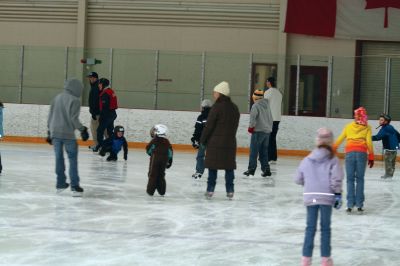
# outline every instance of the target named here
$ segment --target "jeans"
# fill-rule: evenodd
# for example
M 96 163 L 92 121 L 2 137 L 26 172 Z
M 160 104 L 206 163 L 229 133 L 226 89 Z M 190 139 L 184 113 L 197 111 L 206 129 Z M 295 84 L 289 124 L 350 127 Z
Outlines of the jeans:
M 55 169 L 57 177 L 57 181 L 56 188 L 65 188 L 66 182 L 65 168 L 64 155 L 64 146 L 67 153 L 69 161 L 69 174 L 71 182 L 71 187 L 79 186 L 80 179 L 78 173 L 77 159 L 78 155 L 78 148 L 76 140 L 69 139 L 65 139 L 53 138 L 52 141 L 54 148 L 56 160 L 56 169 Z
M 389 150 L 385 149 L 384 152 L 385 173 L 385 176 L 388 177 L 393 177 L 395 169 L 396 159 L 397 154 L 397 150 Z
M 261 132 L 254 132 L 251 137 L 250 148 L 249 162 L 248 169 L 251 170 L 255 170 L 257 167 L 257 157 L 259 156 L 260 163 L 261 165 L 261 169 L 263 172 L 269 169 L 268 158 L 268 151 L 269 139 L 270 135 L 269 133 Z
M 277 159 L 277 149 L 276 138 L 279 127 L 279 125 L 280 121 L 273 121 L 273 125 L 271 134 L 270 134 L 268 150 L 268 157 L 270 161 L 276 161 Z
M 363 207 L 364 199 L 365 199 L 364 194 L 364 178 L 367 162 L 367 153 L 361 152 L 350 152 L 345 154 L 345 162 L 347 181 L 347 207 L 352 209 L 355 205 L 360 208 Z
M 200 173 L 203 174 L 204 172 L 205 166 L 204 168 L 205 151 L 205 147 L 201 145 L 198 150 L 198 152 L 196 158 L 196 173 Z
M 233 184 L 234 178 L 234 170 L 225 170 L 225 181 L 226 191 L 227 193 L 234 192 L 234 182 Z M 207 192 L 214 192 L 216 184 L 217 174 L 217 170 L 215 169 L 209 169 L 209 174 L 207 184 Z
M 332 206 L 328 205 L 314 205 L 312 206 L 307 206 L 307 216 L 305 236 L 303 247 L 303 256 L 308 257 L 312 257 L 313 250 L 314 246 L 314 239 L 316 231 L 318 218 L 318 212 L 320 212 L 321 218 L 320 217 L 321 237 L 321 257 L 331 257 L 331 247 L 330 243 L 331 235 L 331 230 L 330 226 L 331 224 Z

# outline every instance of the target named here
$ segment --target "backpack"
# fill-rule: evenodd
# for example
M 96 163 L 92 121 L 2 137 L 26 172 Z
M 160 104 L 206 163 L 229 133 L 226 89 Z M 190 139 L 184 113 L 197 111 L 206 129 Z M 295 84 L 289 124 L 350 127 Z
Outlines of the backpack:
M 114 91 L 110 88 L 106 88 L 101 92 L 100 97 L 105 93 L 109 95 L 110 99 L 110 103 L 109 108 L 110 110 L 114 110 L 118 109 L 118 106 L 117 97 Z M 100 100 L 100 110 L 102 110 L 102 103 Z

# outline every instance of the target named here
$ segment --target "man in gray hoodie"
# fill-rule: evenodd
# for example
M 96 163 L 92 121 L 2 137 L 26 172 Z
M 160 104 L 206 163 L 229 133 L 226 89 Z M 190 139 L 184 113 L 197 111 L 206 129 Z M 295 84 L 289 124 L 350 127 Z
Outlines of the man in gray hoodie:
M 64 91 L 58 95 L 52 100 L 48 118 L 48 136 L 47 141 L 54 146 L 56 161 L 56 168 L 57 182 L 56 187 L 58 193 L 69 187 L 69 185 L 66 181 L 64 155 L 64 146 L 68 155 L 70 167 L 69 171 L 71 184 L 71 189 L 73 192 L 73 196 L 82 196 L 83 190 L 80 186 L 80 179 L 78 173 L 77 156 L 78 158 L 78 147 L 75 135 L 75 130 L 78 129 L 81 133 L 82 140 L 86 141 L 89 136 L 86 127 L 82 125 L 79 119 L 80 109 L 81 104 L 80 99 L 82 92 L 83 86 L 82 82 L 76 79 L 67 79 L 64 84 Z
M 254 175 L 255 171 L 257 167 L 257 157 L 259 157 L 263 177 L 271 176 L 270 167 L 268 161 L 268 152 L 269 138 L 272 131 L 273 120 L 268 100 L 263 98 L 264 95 L 262 90 L 255 90 L 252 97 L 254 102 L 250 112 L 250 120 L 249 125 L 248 132 L 252 134 L 251 138 L 248 170 L 242 174 L 247 176 Z

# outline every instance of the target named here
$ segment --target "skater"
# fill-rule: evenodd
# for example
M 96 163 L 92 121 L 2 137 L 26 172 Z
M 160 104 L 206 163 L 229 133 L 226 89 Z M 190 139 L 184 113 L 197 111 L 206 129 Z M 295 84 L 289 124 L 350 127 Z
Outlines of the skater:
M 67 79 L 64 84 L 64 91 L 56 96 L 51 103 L 48 119 L 48 132 L 47 143 L 54 145 L 54 149 L 56 161 L 56 169 L 57 181 L 56 188 L 58 193 L 70 187 L 66 181 L 64 155 L 64 147 L 68 155 L 69 161 L 69 170 L 71 185 L 71 189 L 73 192 L 73 196 L 81 196 L 84 190 L 80 186 L 80 178 L 78 174 L 78 147 L 75 135 L 75 130 L 78 129 L 81 133 L 82 140 L 85 141 L 89 138 L 87 127 L 83 126 L 79 120 L 80 108 L 80 99 L 82 92 L 83 86 L 82 82 L 77 79 Z
M 165 170 L 171 167 L 173 159 L 173 152 L 172 147 L 169 141 L 166 136 L 168 129 L 165 125 L 157 124 L 151 129 L 150 134 L 152 138 L 150 142 L 146 147 L 146 151 L 150 158 L 148 177 L 147 192 L 148 195 L 153 196 L 156 189 L 160 196 L 165 196 L 166 189 Z
M 385 174 L 380 177 L 384 179 L 388 178 L 392 178 L 395 170 L 395 166 L 397 153 L 397 149 L 399 149 L 399 132 L 390 124 L 391 120 L 390 116 L 386 114 L 381 114 L 379 118 L 379 127 L 381 127 L 377 135 L 372 136 L 372 141 L 377 141 L 382 140 L 384 151 Z
M 342 188 L 343 170 L 338 159 L 334 154 L 331 146 L 333 142 L 333 134 L 328 128 L 320 128 L 317 132 L 316 143 L 316 147 L 307 157 L 303 159 L 298 168 L 295 177 L 295 182 L 300 185 L 304 186 L 303 200 L 307 210 L 306 228 L 302 254 L 302 265 L 307 266 L 311 265 L 314 243 L 314 239 L 316 231 L 318 219 L 320 213 L 321 235 L 321 248 L 322 266 L 333 266 L 333 262 L 331 258 L 331 227 L 330 229 L 332 210 L 332 205 L 337 209 L 341 208 L 342 202 L 341 196 Z
M 277 160 L 277 148 L 276 139 L 277 133 L 279 129 L 279 125 L 281 118 L 282 93 L 276 88 L 276 82 L 274 77 L 269 77 L 266 82 L 267 89 L 264 93 L 264 98 L 268 99 L 270 106 L 273 119 L 273 124 L 272 131 L 270 135 L 268 149 L 268 160 L 275 163 Z
M 251 108 L 250 115 L 250 120 L 249 124 L 248 131 L 251 135 L 250 149 L 248 170 L 242 174 L 247 175 L 245 176 L 254 175 L 255 171 L 257 167 L 257 158 L 258 156 L 261 166 L 261 176 L 265 177 L 267 176 L 271 176 L 270 167 L 268 160 L 268 151 L 269 139 L 272 129 L 273 123 L 273 119 L 271 113 L 269 102 L 268 100 L 264 98 L 263 91 L 261 90 L 255 90 L 252 96 L 254 103 Z
M 240 114 L 237 106 L 234 104 L 229 96 L 230 92 L 229 84 L 224 81 L 215 86 L 213 94 L 215 102 L 210 111 L 205 128 L 202 133 L 200 141 L 200 145 L 206 148 L 205 165 L 209 170 L 207 185 L 206 197 L 210 199 L 213 195 L 216 183 L 217 175 L 217 170 L 221 169 L 225 170 L 225 184 L 227 197 L 232 200 L 234 193 L 234 169 L 236 169 L 236 134 L 240 118 Z
M 95 148 L 98 144 L 97 139 L 97 129 L 99 125 L 99 115 L 100 111 L 99 106 L 99 95 L 100 93 L 98 85 L 99 81 L 98 78 L 98 74 L 95 72 L 90 72 L 87 76 L 88 79 L 90 84 L 91 89 L 90 89 L 88 102 L 89 110 L 91 117 L 90 127 L 92 136 L 94 143 L 94 145 L 89 147 L 90 149 L 95 150 Z
M 110 137 L 105 140 L 100 148 L 99 153 L 99 155 L 104 156 L 108 153 L 109 153 L 109 155 L 107 159 L 107 161 L 117 161 L 118 158 L 117 155 L 121 150 L 122 147 L 124 151 L 124 160 L 126 161 L 128 157 L 128 147 L 127 142 L 124 136 L 124 127 L 119 125 L 114 128 L 114 134 Z
M 100 109 L 99 124 L 97 131 L 97 140 L 98 144 L 94 150 L 96 153 L 101 146 L 103 142 L 104 135 L 104 131 L 107 130 L 107 135 L 110 136 L 112 135 L 114 128 L 114 121 L 117 117 L 116 110 L 118 107 L 117 98 L 114 91 L 109 86 L 109 80 L 105 78 L 101 78 L 98 85 L 100 92 L 99 111 Z
M 371 128 L 368 124 L 368 119 L 366 110 L 364 107 L 360 107 L 354 111 L 354 121 L 346 125 L 341 134 L 337 139 L 333 147 L 334 151 L 336 151 L 339 145 L 346 139 L 345 153 L 345 165 L 347 181 L 347 212 L 351 214 L 353 206 L 356 206 L 359 213 L 363 213 L 364 209 L 363 208 L 365 198 L 364 193 L 364 178 L 367 162 L 370 168 L 372 168 L 374 164 L 374 152 L 373 148 Z
M 0 102 L 0 139 L 1 141 L 4 135 L 3 126 L 3 112 L 4 106 L 2 102 Z M 1 152 L 0 155 L 0 175 L 2 172 L 2 168 L 3 170 L 1 159 Z
M 208 115 L 212 105 L 212 102 L 208 99 L 204 99 L 201 104 L 201 113 L 198 117 L 195 124 L 195 130 L 191 139 L 192 142 L 192 146 L 196 149 L 198 149 L 196 160 L 196 173 L 191 176 L 196 179 L 201 178 L 204 172 L 204 163 L 205 151 L 204 146 L 200 147 L 199 143 L 202 132 L 205 125 L 206 124 Z

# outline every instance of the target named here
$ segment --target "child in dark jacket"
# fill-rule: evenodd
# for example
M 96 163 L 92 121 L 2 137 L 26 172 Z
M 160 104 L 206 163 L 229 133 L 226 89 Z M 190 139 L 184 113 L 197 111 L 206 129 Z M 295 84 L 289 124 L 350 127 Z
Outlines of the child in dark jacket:
M 303 195 L 304 203 L 307 209 L 306 228 L 304 243 L 303 248 L 302 266 L 310 266 L 311 262 L 318 219 L 320 213 L 321 235 L 321 248 L 322 266 L 333 266 L 333 262 L 331 258 L 331 227 L 330 229 L 332 210 L 332 206 L 338 209 L 342 206 L 341 196 L 342 190 L 343 170 L 338 159 L 334 154 L 331 146 L 333 142 L 333 134 L 328 128 L 319 128 L 316 140 L 316 148 L 305 158 L 301 162 L 294 179 L 297 184 L 305 186 Z
M 117 155 L 121 150 L 122 147 L 124 151 L 124 159 L 126 162 L 128 153 L 128 147 L 127 142 L 124 136 L 124 128 L 121 126 L 115 126 L 113 135 L 105 140 L 102 144 L 98 155 L 105 156 L 107 152 L 108 153 L 110 154 L 107 159 L 107 161 L 115 161 L 118 159 Z
M 382 140 L 384 151 L 385 174 L 380 177 L 384 179 L 388 178 L 392 178 L 395 170 L 395 166 L 397 153 L 397 149 L 399 149 L 399 132 L 390 124 L 391 120 L 390 116 L 386 114 L 381 114 L 379 119 L 379 123 L 381 128 L 378 133 L 372 137 L 372 141 L 377 141 Z
M 166 190 L 165 169 L 171 167 L 173 159 L 173 152 L 172 147 L 169 141 L 166 137 L 167 132 L 168 128 L 166 126 L 161 124 L 157 124 L 151 129 L 150 134 L 152 138 L 150 142 L 146 147 L 146 151 L 150 158 L 148 177 L 147 191 L 148 195 L 153 196 L 156 189 L 161 196 L 165 195 Z
M 196 158 L 196 173 L 191 176 L 196 179 L 201 177 L 203 175 L 205 167 L 204 166 L 205 148 L 204 146 L 200 146 L 199 143 L 203 129 L 204 128 L 207 121 L 208 115 L 212 105 L 211 101 L 207 99 L 204 99 L 201 104 L 201 113 L 198 117 L 195 124 L 195 130 L 191 139 L 193 148 L 198 149 L 198 150 Z

